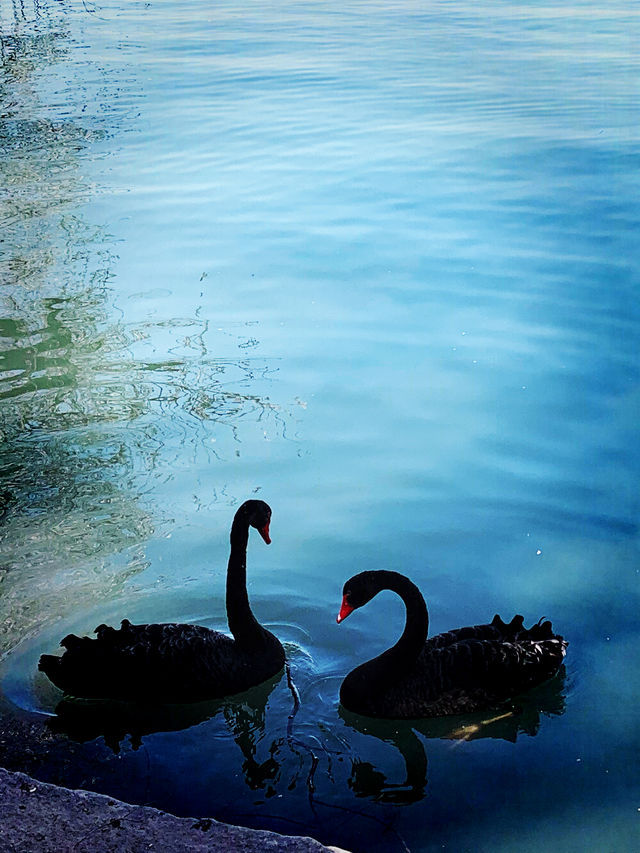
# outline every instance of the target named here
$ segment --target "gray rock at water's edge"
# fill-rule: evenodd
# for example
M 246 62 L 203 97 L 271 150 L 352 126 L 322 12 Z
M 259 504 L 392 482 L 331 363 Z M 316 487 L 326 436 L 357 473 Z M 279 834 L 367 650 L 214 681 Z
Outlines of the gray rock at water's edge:
M 78 790 L 74 791 L 38 781 L 22 773 L 0 769 L 0 853 L 121 853 L 219 853 L 285 853 L 324 853 L 338 848 L 329 848 L 310 838 L 283 836 L 273 832 L 230 826 L 211 819 L 180 818 L 150 807 L 129 805 L 104 795 Z

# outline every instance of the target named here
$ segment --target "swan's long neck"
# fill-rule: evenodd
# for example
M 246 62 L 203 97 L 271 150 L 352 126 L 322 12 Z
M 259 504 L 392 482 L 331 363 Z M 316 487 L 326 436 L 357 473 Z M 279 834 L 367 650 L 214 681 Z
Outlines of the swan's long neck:
M 378 672 L 387 671 L 393 676 L 411 667 L 422 650 L 428 635 L 428 613 L 425 601 L 418 587 L 406 577 L 398 573 L 390 571 L 380 571 L 380 590 L 388 589 L 399 595 L 405 604 L 406 612 L 406 620 L 404 630 L 401 636 L 394 646 L 376 658 Z
M 229 629 L 236 641 L 241 642 L 249 642 L 253 639 L 259 638 L 262 634 L 262 629 L 252 613 L 249 602 L 246 584 L 246 556 L 249 532 L 249 525 L 246 518 L 236 516 L 233 522 L 230 536 L 231 546 L 226 582 L 226 606 Z
M 424 646 L 428 633 L 428 611 L 423 597 L 417 586 L 401 574 L 390 571 L 379 571 L 377 580 L 378 592 L 387 589 L 397 593 L 402 599 L 406 608 L 406 620 L 403 633 L 395 645 L 375 658 L 357 667 L 347 678 L 343 687 L 358 690 L 379 690 L 394 683 L 412 668 Z

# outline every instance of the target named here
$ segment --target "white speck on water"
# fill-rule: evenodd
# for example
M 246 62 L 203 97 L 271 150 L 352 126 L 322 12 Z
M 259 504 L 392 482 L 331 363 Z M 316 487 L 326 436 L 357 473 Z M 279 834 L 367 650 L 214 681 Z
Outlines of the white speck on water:
M 541 555 L 542 553 L 542 552 L 539 548 L 536 552 L 536 555 Z

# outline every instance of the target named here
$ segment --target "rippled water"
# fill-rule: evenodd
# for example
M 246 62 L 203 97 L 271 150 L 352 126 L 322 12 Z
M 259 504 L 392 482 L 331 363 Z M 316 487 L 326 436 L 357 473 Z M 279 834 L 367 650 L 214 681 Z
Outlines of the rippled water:
M 140 718 L 135 709 L 108 709 L 108 720 L 71 707 L 62 728 L 84 744 L 72 768 L 43 764 L 39 775 L 169 809 L 315 837 L 357 851 L 636 851 L 639 800 L 636 774 L 638 677 L 638 403 L 638 11 L 631 2 L 514 5 L 503 2 L 220 3 L 27 1 L 0 7 L 0 290 L 1 640 L 4 698 L 30 712 L 51 715 L 59 698 L 35 672 L 37 657 L 66 634 L 113 620 L 192 620 L 224 629 L 224 574 L 230 521 L 239 502 L 256 493 L 273 505 L 272 547 L 249 543 L 250 595 L 257 615 L 285 641 L 301 706 L 292 721 L 293 694 L 284 678 L 233 701 Z M 338 687 L 346 671 L 393 642 L 402 628 L 402 606 L 384 595 L 340 627 L 334 624 L 343 581 L 362 568 L 391 568 L 408 573 L 426 593 L 433 632 L 520 611 L 528 623 L 546 615 L 570 642 L 565 673 L 533 695 L 515 719 L 373 725 L 338 708 Z

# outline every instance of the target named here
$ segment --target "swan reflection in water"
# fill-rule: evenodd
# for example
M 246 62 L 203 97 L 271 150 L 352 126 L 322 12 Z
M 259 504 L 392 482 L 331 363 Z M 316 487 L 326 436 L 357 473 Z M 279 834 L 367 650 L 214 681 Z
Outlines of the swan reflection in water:
M 50 718 L 48 725 L 52 730 L 78 742 L 86 742 L 102 737 L 109 748 L 118 755 L 123 741 L 128 737 L 132 748 L 136 750 L 141 746 L 143 737 L 156 733 L 184 730 L 203 723 L 221 713 L 243 757 L 242 769 L 247 786 L 252 790 L 262 789 L 275 780 L 281 767 L 274 757 L 282 741 L 276 740 L 271 743 L 267 760 L 259 762 L 256 757 L 257 745 L 264 735 L 266 707 L 269 697 L 283 676 L 281 672 L 269 680 L 243 693 L 228 698 L 185 704 L 150 704 L 108 700 L 63 698 L 55 708 L 56 716 Z
M 561 667 L 558 673 L 547 682 L 495 710 L 461 716 L 454 716 L 412 721 L 377 719 L 355 714 L 340 706 L 338 712 L 348 727 L 363 734 L 370 735 L 395 747 L 402 757 L 405 767 L 405 779 L 401 782 L 390 782 L 385 774 L 368 761 L 352 758 L 351 772 L 348 783 L 356 796 L 389 803 L 410 804 L 420 800 L 425 796 L 427 781 L 427 756 L 419 734 L 429 739 L 445 739 L 459 742 L 485 738 L 503 739 L 515 743 L 519 735 L 535 736 L 539 731 L 542 716 L 561 716 L 565 710 L 565 668 Z

